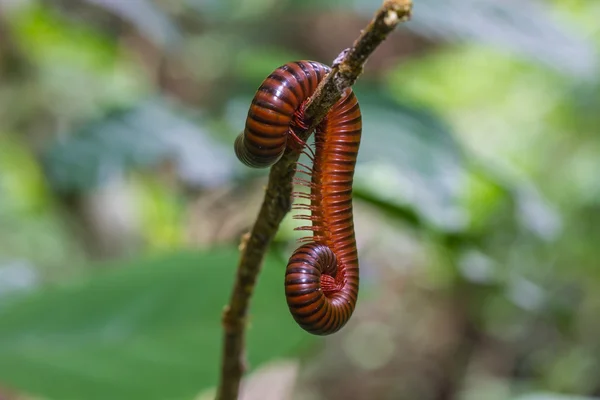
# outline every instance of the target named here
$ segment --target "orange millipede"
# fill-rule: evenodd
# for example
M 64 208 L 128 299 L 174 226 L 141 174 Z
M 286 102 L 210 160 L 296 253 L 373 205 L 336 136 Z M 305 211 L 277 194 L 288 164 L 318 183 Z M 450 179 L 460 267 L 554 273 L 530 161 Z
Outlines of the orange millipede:
M 310 212 L 293 217 L 312 223 L 295 229 L 312 232 L 311 236 L 299 240 L 304 243 L 293 253 L 288 263 L 285 278 L 285 291 L 288 306 L 293 317 L 301 327 L 312 334 L 321 335 L 331 334 L 342 328 L 351 317 L 357 301 L 359 278 L 358 256 L 355 238 L 352 208 L 352 187 L 355 165 L 359 148 L 362 127 L 361 114 L 357 100 L 351 89 L 347 89 L 340 100 L 335 104 L 315 130 L 315 149 L 304 147 L 304 151 L 314 163 L 312 167 L 297 163 L 297 173 L 310 176 L 310 180 L 298 177 L 294 179 L 296 184 L 308 186 L 311 194 L 294 192 L 294 198 L 310 199 L 310 204 L 294 204 L 293 209 Z M 308 126 L 303 112 L 306 101 L 314 92 L 320 81 L 330 72 L 330 68 L 320 63 L 309 61 L 298 61 L 282 65 L 266 78 L 257 91 L 249 110 L 244 131 L 235 141 L 235 151 L 238 158 L 249 167 L 263 168 L 272 165 L 282 156 L 287 146 L 299 142 L 297 133 Z M 288 137 L 295 141 L 288 144 Z

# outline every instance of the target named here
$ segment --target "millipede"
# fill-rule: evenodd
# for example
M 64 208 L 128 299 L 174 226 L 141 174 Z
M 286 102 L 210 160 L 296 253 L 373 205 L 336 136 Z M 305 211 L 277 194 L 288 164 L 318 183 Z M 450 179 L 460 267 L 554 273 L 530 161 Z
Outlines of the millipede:
M 306 103 L 321 81 L 332 70 L 325 65 L 312 61 L 297 61 L 288 63 L 278 68 L 265 79 L 258 89 L 251 103 L 244 130 L 237 138 L 234 146 L 237 157 L 248 166 L 256 168 L 266 168 L 277 162 L 282 156 L 287 146 L 302 146 L 302 150 L 312 161 L 312 167 L 298 163 L 296 169 L 299 175 L 305 175 L 310 178 L 296 178 L 294 183 L 310 187 L 310 193 L 294 192 L 294 198 L 310 200 L 308 204 L 294 204 L 293 209 L 302 211 L 293 218 L 307 221 L 311 225 L 295 228 L 303 231 L 312 232 L 310 236 L 299 239 L 302 244 L 290 257 L 285 274 L 285 293 L 288 306 L 295 321 L 307 332 L 317 335 L 328 335 L 336 332 L 344 326 L 351 317 L 357 301 L 359 281 L 359 267 L 354 228 L 352 202 L 352 185 L 362 128 L 361 114 L 357 99 L 351 89 L 347 89 L 340 100 L 335 104 L 315 130 L 314 141 L 314 150 L 299 139 L 297 133 L 307 129 L 308 125 L 304 113 Z

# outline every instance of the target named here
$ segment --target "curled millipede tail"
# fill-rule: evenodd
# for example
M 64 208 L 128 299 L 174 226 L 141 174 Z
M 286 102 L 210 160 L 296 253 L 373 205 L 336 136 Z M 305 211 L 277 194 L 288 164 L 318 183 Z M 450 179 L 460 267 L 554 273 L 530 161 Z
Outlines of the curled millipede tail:
M 334 333 L 341 329 L 351 316 L 357 299 L 357 288 L 349 285 L 342 289 L 332 288 L 336 284 L 332 284 L 337 271 L 337 259 L 333 251 L 325 245 L 314 243 L 309 243 L 297 249 L 292 256 L 287 267 L 285 279 L 285 290 L 288 307 L 297 323 L 308 332 L 319 335 L 326 335 Z

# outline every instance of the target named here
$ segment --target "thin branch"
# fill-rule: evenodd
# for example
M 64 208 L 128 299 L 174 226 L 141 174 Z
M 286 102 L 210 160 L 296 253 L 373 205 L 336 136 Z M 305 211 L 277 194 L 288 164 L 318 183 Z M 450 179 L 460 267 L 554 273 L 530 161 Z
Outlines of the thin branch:
M 241 257 L 232 294 L 228 306 L 224 309 L 223 320 L 224 334 L 221 373 L 217 396 L 217 400 L 234 400 L 238 398 L 239 386 L 245 367 L 244 346 L 246 321 L 250 301 L 261 266 L 269 245 L 283 219 L 291 208 L 292 179 L 294 175 L 294 165 L 299 157 L 299 152 L 288 150 L 280 160 L 271 168 L 264 200 L 255 223 L 249 235 L 244 236 L 241 246 Z M 353 85 L 363 71 L 364 64 L 375 49 L 380 45 L 399 23 L 410 19 L 412 7 L 412 0 L 386 0 L 373 19 L 363 31 L 352 47 L 343 51 L 334 62 L 331 73 L 320 83 L 315 93 L 307 104 L 305 115 L 310 122 L 308 129 L 299 135 L 305 141 L 330 109 L 341 97 L 344 91 Z

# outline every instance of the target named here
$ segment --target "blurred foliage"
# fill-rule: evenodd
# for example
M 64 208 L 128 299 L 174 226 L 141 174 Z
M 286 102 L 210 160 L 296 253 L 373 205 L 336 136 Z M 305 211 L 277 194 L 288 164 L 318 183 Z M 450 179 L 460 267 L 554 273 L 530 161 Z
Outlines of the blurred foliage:
M 48 178 L 50 182 L 57 190 L 62 192 L 85 191 L 101 185 L 115 175 L 121 175 L 134 168 L 147 168 L 165 163 L 174 164 L 178 178 L 192 186 L 210 187 L 222 184 L 231 178 L 235 157 L 212 140 L 207 132 L 204 132 L 182 116 L 170 111 L 168 105 L 157 102 L 151 102 L 138 105 L 135 109 L 116 111 L 108 114 L 99 121 L 83 126 L 79 132 L 68 135 L 68 139 L 56 143 L 45 155 Z
M 575 75 L 590 75 L 594 73 L 597 62 L 592 44 L 582 39 L 569 27 L 559 25 L 551 10 L 547 9 L 543 3 L 532 1 L 456 0 L 447 1 L 431 0 L 421 0 L 414 3 L 414 16 L 407 28 L 434 40 L 455 41 L 469 40 L 493 45 L 544 63 L 551 67 Z M 348 6 L 348 2 L 339 0 L 313 1 L 297 1 L 291 2 L 300 8 L 305 6 L 343 9 Z M 353 0 L 353 6 L 367 18 L 373 11 L 373 3 L 368 0 Z
M 293 59 L 307 58 L 327 62 L 349 46 L 378 5 L 372 1 L 174 0 L 0 0 L 0 398 L 23 399 L 29 394 L 50 399 L 192 399 L 209 397 L 219 369 L 220 316 L 232 283 L 240 235 L 252 224 L 262 196 L 266 171 L 245 169 L 235 159 L 230 145 L 242 126 L 255 88 L 274 68 Z M 363 112 L 364 132 L 355 180 L 356 229 L 361 258 L 362 295 L 354 319 L 335 337 L 315 341 L 296 327 L 286 311 L 282 288 L 283 267 L 298 236 L 290 215 L 281 227 L 256 289 L 251 311 L 248 348 L 251 371 L 284 356 L 293 360 L 296 398 L 583 400 L 600 396 L 600 326 L 596 320 L 600 302 L 600 180 L 600 130 L 599 29 L 600 5 L 586 0 L 518 1 L 466 0 L 416 0 L 413 18 L 376 51 L 355 88 Z M 261 393 L 258 372 L 246 388 L 250 398 L 281 399 L 289 396 Z

